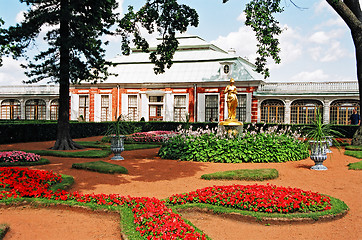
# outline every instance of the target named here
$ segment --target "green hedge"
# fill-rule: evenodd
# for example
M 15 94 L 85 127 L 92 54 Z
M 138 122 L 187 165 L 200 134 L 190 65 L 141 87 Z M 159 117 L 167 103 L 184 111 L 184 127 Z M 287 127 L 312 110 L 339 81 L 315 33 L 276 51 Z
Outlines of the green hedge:
M 0 123 L 0 144 L 14 143 L 19 142 L 47 141 L 56 139 L 57 125 L 55 121 L 13 121 L 1 120 Z M 122 122 L 121 126 L 123 134 L 129 134 L 142 131 L 142 132 L 162 130 L 175 131 L 181 124 L 183 128 L 188 128 L 192 126 L 194 130 L 198 128 L 204 128 L 207 126 L 211 128 L 217 127 L 217 123 L 201 122 L 194 123 L 176 122 Z M 107 132 L 108 126 L 113 122 L 79 122 L 71 121 L 70 124 L 72 138 L 80 138 L 94 136 L 102 136 Z M 332 127 L 343 133 L 346 138 L 352 138 L 353 134 L 357 130 L 358 126 L 348 125 L 335 125 Z M 292 125 L 282 124 L 277 126 L 280 128 L 290 127 L 294 130 L 299 129 L 305 125 Z M 243 128 L 253 128 L 254 125 L 249 123 L 245 123 Z M 259 123 L 254 126 L 261 127 L 265 125 Z M 266 127 L 278 124 L 267 124 Z

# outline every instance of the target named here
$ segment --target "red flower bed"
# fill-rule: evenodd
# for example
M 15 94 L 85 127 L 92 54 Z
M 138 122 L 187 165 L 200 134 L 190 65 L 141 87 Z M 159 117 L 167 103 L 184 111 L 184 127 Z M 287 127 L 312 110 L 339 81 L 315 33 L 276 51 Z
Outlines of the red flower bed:
M 0 188 L 6 188 L 0 192 L 0 200 L 9 198 L 28 197 L 39 197 L 61 201 L 68 201 L 72 200 L 82 203 L 91 203 L 99 205 L 112 206 L 118 206 L 127 205 L 133 212 L 137 231 L 147 239 L 206 239 L 205 236 L 195 231 L 193 227 L 185 223 L 178 214 L 173 213 L 171 209 L 166 206 L 164 202 L 154 198 L 141 198 L 125 197 L 115 194 L 83 194 L 76 192 L 71 193 L 64 191 L 60 191 L 54 192 L 48 189 L 51 184 L 62 180 L 60 176 L 51 172 L 39 170 L 31 170 L 24 168 L 0 168 Z
M 273 185 L 233 185 L 229 186 L 219 186 L 209 187 L 183 194 L 177 194 L 170 197 L 167 202 L 171 204 L 200 203 L 204 203 L 230 207 L 245 210 L 260 212 L 273 213 L 277 212 L 282 213 L 305 212 L 313 212 L 331 209 L 330 198 L 320 194 L 295 188 L 278 187 Z
M 0 200 L 9 198 L 28 197 L 38 197 L 61 201 L 76 201 L 82 203 L 91 203 L 106 206 L 118 206 L 127 205 L 132 211 L 134 215 L 134 221 L 136 228 L 145 239 L 205 239 L 205 236 L 195 231 L 193 227 L 184 222 L 179 215 L 174 213 L 171 209 L 166 206 L 164 201 L 153 198 L 121 196 L 117 194 L 83 194 L 76 192 L 71 193 L 64 191 L 60 191 L 54 192 L 48 189 L 50 185 L 61 181 L 61 176 L 50 171 L 36 170 L 30 170 L 26 168 L 9 167 L 0 167 L 0 188 L 5 189 L 0 192 Z M 209 187 L 184 194 L 177 194 L 170 197 L 166 202 L 170 204 L 201 203 L 205 203 L 230 207 L 240 209 L 270 213 L 277 212 L 283 213 L 317 211 L 327 210 L 331 208 L 330 198 L 319 194 L 294 188 L 289 188 L 279 187 L 272 185 L 233 185 L 229 186 L 219 186 Z

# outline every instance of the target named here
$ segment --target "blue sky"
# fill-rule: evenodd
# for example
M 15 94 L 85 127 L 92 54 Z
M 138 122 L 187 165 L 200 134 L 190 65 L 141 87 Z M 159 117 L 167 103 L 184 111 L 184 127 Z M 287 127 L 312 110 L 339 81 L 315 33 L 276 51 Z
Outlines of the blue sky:
M 280 38 L 282 63 L 278 65 L 274 64 L 270 61 L 269 67 L 271 72 L 271 77 L 266 80 L 272 82 L 325 81 L 356 80 L 356 67 L 354 47 L 349 30 L 342 20 L 324 0 L 307 1 L 299 0 L 293 2 L 306 9 L 300 10 L 292 5 L 289 0 L 281 1 L 286 11 L 276 16 L 284 30 Z M 184 3 L 196 9 L 199 15 L 199 26 L 190 28 L 187 33 L 191 35 L 197 35 L 223 49 L 234 48 L 238 56 L 245 57 L 254 63 L 256 47 L 256 41 L 252 30 L 245 26 L 243 10 L 246 0 L 229 0 L 227 4 L 222 4 L 222 0 L 179 0 L 180 3 Z M 16 61 L 9 58 L 4 58 L 4 66 L 0 68 L 0 85 L 12 85 L 19 84 L 26 78 L 18 64 L 24 63 L 24 59 Z M 21 12 L 27 9 L 26 5 L 14 0 L 0 0 L 0 16 L 9 24 L 14 24 L 21 19 Z M 107 49 L 107 58 L 112 58 L 119 53 L 119 38 L 111 38 L 110 45 Z M 134 5 L 137 10 L 145 0 L 118 0 L 120 4 L 119 12 L 125 12 L 130 4 Z M 146 37 L 151 41 L 156 35 Z M 35 47 L 32 51 L 36 51 Z

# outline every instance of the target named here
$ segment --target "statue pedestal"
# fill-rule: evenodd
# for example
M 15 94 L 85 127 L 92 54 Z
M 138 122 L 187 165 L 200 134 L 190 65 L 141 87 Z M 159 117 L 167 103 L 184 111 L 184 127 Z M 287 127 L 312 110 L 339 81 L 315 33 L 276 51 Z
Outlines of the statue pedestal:
M 242 132 L 243 127 L 243 123 L 238 121 L 237 119 L 228 119 L 224 121 L 219 123 L 218 131 L 222 132 L 220 133 L 225 133 L 234 135 L 235 137 L 238 133 Z

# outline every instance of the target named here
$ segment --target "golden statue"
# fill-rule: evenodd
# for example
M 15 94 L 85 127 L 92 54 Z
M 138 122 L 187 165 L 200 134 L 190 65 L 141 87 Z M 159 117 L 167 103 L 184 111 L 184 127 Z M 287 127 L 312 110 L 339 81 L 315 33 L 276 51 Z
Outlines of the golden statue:
M 219 123 L 219 128 L 221 132 L 225 132 L 231 135 L 235 136 L 242 131 L 242 129 L 243 123 L 239 122 L 236 118 L 236 111 L 238 103 L 237 94 L 237 89 L 235 85 L 234 86 L 235 81 L 232 77 L 230 80 L 230 84 L 225 88 L 224 93 L 227 94 L 226 100 L 227 102 L 228 113 L 228 117 L 226 120 Z
M 229 85 L 225 88 L 224 93 L 227 93 L 227 99 L 228 115 L 228 119 L 236 119 L 236 110 L 238 103 L 237 94 L 237 90 L 235 84 L 234 86 L 235 81 L 232 77 L 230 80 L 230 85 Z

